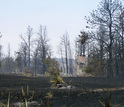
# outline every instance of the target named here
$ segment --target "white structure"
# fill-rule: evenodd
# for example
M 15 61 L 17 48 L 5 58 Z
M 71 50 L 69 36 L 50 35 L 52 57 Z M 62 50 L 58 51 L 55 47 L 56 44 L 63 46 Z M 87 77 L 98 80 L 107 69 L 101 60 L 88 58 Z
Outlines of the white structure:
M 86 57 L 81 55 L 77 55 L 77 59 L 76 70 L 76 75 L 79 76 L 83 74 L 82 70 L 84 65 L 86 64 Z

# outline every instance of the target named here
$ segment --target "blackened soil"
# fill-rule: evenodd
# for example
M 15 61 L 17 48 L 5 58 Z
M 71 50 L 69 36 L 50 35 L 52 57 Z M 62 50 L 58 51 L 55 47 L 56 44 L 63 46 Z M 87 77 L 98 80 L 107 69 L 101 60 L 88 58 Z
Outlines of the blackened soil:
M 122 78 L 116 79 L 118 78 L 113 78 L 87 77 L 67 77 L 63 78 L 66 83 L 69 84 L 70 84 L 76 87 L 75 89 L 64 89 L 66 90 L 58 89 L 51 89 L 50 79 L 49 77 L 25 77 L 13 75 L 0 75 L 0 102 L 5 103 L 7 103 L 7 101 L 9 93 L 10 93 L 11 97 L 10 99 L 10 103 L 18 102 L 19 100 L 18 96 L 22 96 L 21 89 L 22 86 L 26 92 L 26 87 L 29 86 L 29 96 L 31 96 L 34 90 L 34 96 L 33 101 L 37 101 L 39 103 L 41 102 L 41 98 L 44 104 L 44 107 L 48 99 L 46 97 L 45 99 L 46 93 L 51 92 L 53 93 L 53 97 L 50 99 L 50 107 L 104 107 L 98 102 L 101 101 L 104 103 L 109 96 L 108 92 L 106 91 L 96 91 L 94 90 L 101 89 L 107 90 L 110 89 L 116 89 L 109 92 L 112 94 L 112 99 L 111 103 L 112 107 L 124 107 L 124 91 L 122 87 L 124 87 L 124 79 Z

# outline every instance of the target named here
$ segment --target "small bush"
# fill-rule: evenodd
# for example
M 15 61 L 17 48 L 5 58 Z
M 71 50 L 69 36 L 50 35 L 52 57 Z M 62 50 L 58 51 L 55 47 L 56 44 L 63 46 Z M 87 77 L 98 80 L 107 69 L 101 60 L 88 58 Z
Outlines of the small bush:
M 51 77 L 50 83 L 52 83 L 52 87 L 58 87 L 57 84 L 65 84 L 65 83 L 61 77 L 58 73 L 54 73 L 52 79 Z

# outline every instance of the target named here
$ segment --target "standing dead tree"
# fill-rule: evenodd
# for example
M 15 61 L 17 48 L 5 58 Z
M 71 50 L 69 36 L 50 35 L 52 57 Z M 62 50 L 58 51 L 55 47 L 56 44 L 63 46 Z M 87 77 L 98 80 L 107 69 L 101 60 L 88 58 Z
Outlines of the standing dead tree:
M 108 58 L 107 63 L 107 75 L 108 77 L 112 77 L 114 76 L 114 72 L 113 65 L 114 65 L 113 60 L 113 49 L 114 43 L 115 33 L 115 29 L 114 31 L 116 20 L 116 16 L 120 9 L 121 5 L 119 1 L 120 0 L 102 0 L 100 3 L 100 4 L 97 9 L 92 11 L 90 15 L 90 17 L 86 17 L 87 23 L 92 26 L 92 27 L 97 28 L 100 26 L 104 26 L 106 30 L 105 32 L 106 32 L 107 41 L 104 41 L 105 46 L 106 44 L 107 55 L 106 57 Z
M 47 70 L 47 67 L 45 63 L 44 64 L 45 59 L 49 56 L 51 56 L 51 48 L 49 44 L 49 39 L 47 35 L 47 31 L 46 26 L 44 26 L 40 25 L 39 30 L 37 34 L 37 39 L 35 40 L 36 44 L 36 47 L 35 58 L 38 58 L 37 62 L 35 59 L 35 63 L 38 63 L 38 60 L 40 60 L 39 66 L 43 66 L 41 68 L 42 70 L 42 72 L 44 75 Z
M 24 45 L 22 46 L 23 49 L 22 49 L 24 53 L 23 53 L 25 57 L 24 58 L 25 58 L 25 66 L 27 66 L 29 70 L 31 69 L 31 42 L 33 42 L 31 40 L 32 39 L 32 35 L 33 35 L 33 29 L 29 25 L 27 29 L 27 33 L 25 37 L 24 36 L 20 35 L 21 40 L 22 39 L 22 45 Z M 27 58 L 28 59 L 26 63 L 26 57 L 29 57 Z M 26 64 L 27 63 L 27 64 Z
M 69 38 L 69 36 L 67 32 L 61 37 L 61 41 L 58 47 L 59 49 L 58 50 L 61 57 L 63 70 L 66 75 L 70 74 L 72 72 L 74 72 L 70 70 L 72 66 L 73 62 L 72 61 L 72 55 L 70 43 Z

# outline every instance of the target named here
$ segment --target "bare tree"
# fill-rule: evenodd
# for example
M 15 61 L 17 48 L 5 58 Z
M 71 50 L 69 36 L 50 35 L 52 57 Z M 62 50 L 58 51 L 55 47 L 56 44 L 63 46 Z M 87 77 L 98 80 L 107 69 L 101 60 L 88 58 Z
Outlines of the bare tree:
M 87 22 L 92 25 L 92 26 L 97 28 L 99 25 L 100 27 L 100 25 L 105 27 L 106 29 L 106 33 L 108 40 L 103 42 L 106 44 L 108 55 L 108 68 L 107 66 L 108 70 L 108 74 L 106 74 L 110 77 L 113 77 L 113 58 L 112 60 L 113 56 L 113 47 L 115 34 L 113 33 L 115 32 L 114 29 L 115 26 L 114 26 L 116 18 L 115 16 L 116 16 L 119 11 L 119 10 L 121 6 L 121 5 L 118 0 L 102 0 L 100 3 L 100 4 L 97 9 L 98 10 L 94 10 L 91 12 L 91 16 L 90 17 L 86 17 Z
M 61 41 L 59 46 L 61 46 L 59 48 L 61 57 L 62 59 L 62 63 L 64 63 L 63 66 L 64 68 L 63 69 L 65 68 L 65 74 L 69 74 L 69 62 L 69 58 L 71 58 L 71 49 L 70 45 L 69 36 L 67 32 L 61 37 Z M 73 63 L 71 62 L 70 62 L 71 65 Z M 70 59 L 70 61 L 71 61 L 71 60 Z M 64 67 L 64 66 L 65 66 L 66 67 Z
M 38 67 L 40 63 L 39 62 L 38 51 L 38 47 L 34 50 L 33 55 L 33 66 L 35 73 L 35 77 L 37 73 L 39 67 Z
M 116 21 L 114 29 L 115 31 L 116 36 L 115 37 L 115 41 L 114 45 L 115 47 L 114 51 L 115 57 L 116 68 L 114 69 L 116 69 L 116 73 L 117 77 L 121 77 L 120 76 L 124 77 L 124 62 L 123 64 L 124 56 L 124 7 L 122 6 L 121 5 L 120 10 L 117 14 L 116 17 Z
M 29 70 L 31 69 L 30 65 L 31 67 L 31 44 L 32 40 L 33 30 L 30 26 L 28 26 L 27 31 L 27 33 L 25 37 L 24 38 L 21 34 L 20 36 L 23 42 L 22 41 L 22 46 L 25 57 L 25 61 L 26 61 L 26 57 L 28 56 L 28 61 L 29 62 L 25 62 L 25 66 L 26 66 L 26 63 L 29 65 L 27 66 Z
M 62 66 L 62 70 L 65 74 L 66 72 L 65 73 L 65 68 L 64 64 L 65 64 L 64 60 L 63 56 L 64 58 L 63 53 L 63 51 L 61 43 L 58 45 L 58 52 L 61 58 Z
M 74 69 L 74 64 L 73 55 L 72 48 L 70 43 L 69 41 L 68 53 L 69 65 L 69 74 L 73 75 L 75 70 Z
M 16 52 L 19 52 L 20 55 L 22 60 L 22 66 L 27 68 L 27 61 L 28 57 L 27 59 L 27 54 L 28 50 L 27 52 L 27 47 L 25 43 L 24 42 L 21 42 L 20 46 L 19 44 L 19 50 Z
M 42 72 L 44 75 L 47 70 L 47 67 L 45 63 L 44 62 L 44 61 L 47 57 L 51 55 L 51 48 L 49 44 L 49 39 L 47 35 L 47 31 L 46 26 L 41 26 L 40 24 L 39 30 L 37 34 L 38 36 L 36 41 L 37 43 L 37 47 L 36 45 L 37 49 L 37 51 L 36 55 L 37 53 L 40 60 L 41 61 L 40 66 L 42 66 Z
M 22 61 L 22 54 L 19 52 L 15 52 L 16 59 L 15 60 L 16 67 L 16 71 L 18 71 L 22 72 L 22 66 L 23 68 Z
M 11 73 L 12 72 L 15 70 L 15 65 L 13 57 L 12 59 L 10 52 L 11 54 L 10 50 L 11 52 L 10 48 L 10 44 L 8 44 L 8 54 L 4 59 L 3 57 L 2 63 L 2 67 L 1 68 L 3 72 Z

